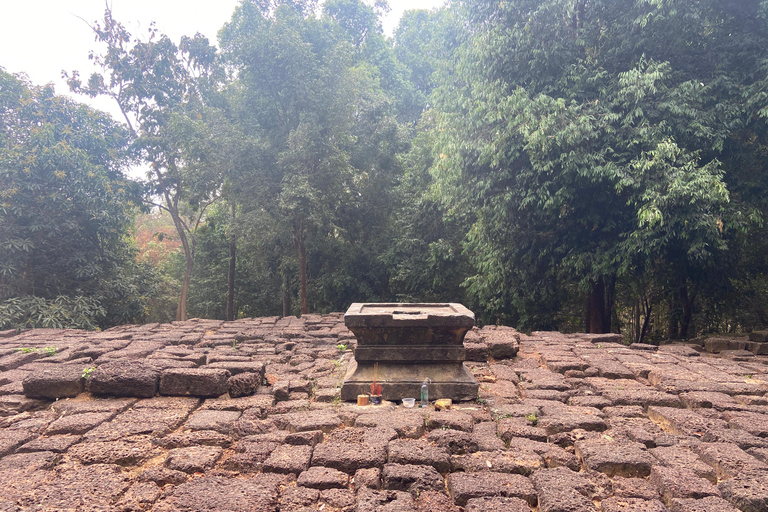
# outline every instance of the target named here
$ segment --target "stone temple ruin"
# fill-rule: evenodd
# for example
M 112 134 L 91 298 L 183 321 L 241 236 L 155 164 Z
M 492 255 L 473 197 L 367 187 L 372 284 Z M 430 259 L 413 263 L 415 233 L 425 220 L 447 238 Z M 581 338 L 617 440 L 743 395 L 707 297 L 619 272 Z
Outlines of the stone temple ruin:
M 658 346 L 623 344 L 620 336 L 535 332 L 525 335 L 505 326 L 470 327 L 463 338 L 464 366 L 478 384 L 476 400 L 455 402 L 449 409 L 405 408 L 398 402 L 361 406 L 340 399 L 344 378 L 352 364 L 353 349 L 365 355 L 341 313 L 290 318 L 260 318 L 227 322 L 203 320 L 119 327 L 100 332 L 42 329 L 0 334 L 0 511 L 345 511 L 548 512 L 561 511 L 756 512 L 768 508 L 768 355 L 768 333 Z

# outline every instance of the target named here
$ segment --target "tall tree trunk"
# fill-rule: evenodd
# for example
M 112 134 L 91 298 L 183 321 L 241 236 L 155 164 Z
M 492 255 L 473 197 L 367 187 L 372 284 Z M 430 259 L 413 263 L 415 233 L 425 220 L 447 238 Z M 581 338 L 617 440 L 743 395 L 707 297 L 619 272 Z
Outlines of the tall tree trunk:
M 229 247 L 229 258 L 228 281 L 227 301 L 226 310 L 226 319 L 229 321 L 233 321 L 235 316 L 234 307 L 235 278 L 236 266 L 236 240 L 234 228 L 236 209 L 235 204 L 232 202 L 231 209 L 230 234 Z
M 186 263 L 183 282 L 176 313 L 176 321 L 182 321 L 187 320 L 187 296 L 193 268 L 194 248 L 190 244 L 186 231 L 180 217 L 177 205 L 171 200 L 170 196 L 166 194 L 166 202 L 173 221 L 182 244 Z
M 302 221 L 294 223 L 294 239 L 299 256 L 300 274 L 300 292 L 301 314 L 303 315 L 309 313 L 307 301 L 307 271 L 306 267 L 307 263 L 306 258 L 305 235 Z
M 606 322 L 605 318 L 606 314 L 605 287 L 604 279 L 601 277 L 594 281 L 590 281 L 590 291 L 588 295 L 587 302 L 586 332 L 600 334 L 605 332 L 604 327 Z
M 682 306 L 682 313 L 680 321 L 680 337 L 686 339 L 690 337 L 689 331 L 691 326 L 692 314 L 692 308 L 695 297 L 695 291 L 693 294 L 689 294 L 687 284 L 685 284 L 680 291 L 680 295 Z
M 289 282 L 289 276 L 288 272 L 285 267 L 285 263 L 281 265 L 282 283 L 282 307 L 283 317 L 289 316 L 291 311 L 291 300 Z
M 615 290 L 617 278 L 615 274 L 613 274 L 605 287 L 605 307 L 603 319 L 603 332 L 608 333 L 612 332 L 613 307 L 615 302 Z
M 643 343 L 647 333 L 649 327 L 652 310 L 652 304 L 649 303 L 647 299 L 645 299 L 645 317 L 638 341 L 638 343 Z

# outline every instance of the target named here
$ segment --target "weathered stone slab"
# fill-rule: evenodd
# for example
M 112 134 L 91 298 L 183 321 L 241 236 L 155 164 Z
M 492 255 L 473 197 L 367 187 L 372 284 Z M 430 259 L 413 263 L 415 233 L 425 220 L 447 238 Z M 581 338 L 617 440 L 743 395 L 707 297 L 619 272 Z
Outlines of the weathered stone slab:
M 668 506 L 669 512 L 740 512 L 735 507 L 720 497 L 708 497 L 701 499 L 686 498 L 680 499 L 674 499 Z
M 389 442 L 388 447 L 388 462 L 400 464 L 426 465 L 434 467 L 441 473 L 447 473 L 450 469 L 450 455 L 447 449 L 432 444 L 423 440 L 401 439 L 397 439 Z
M 234 423 L 239 419 L 242 414 L 240 411 L 227 411 L 203 410 L 194 412 L 186 422 L 184 426 L 188 429 L 193 430 L 210 430 L 219 432 L 225 434 L 229 434 L 232 430 Z
M 283 477 L 273 474 L 260 474 L 245 478 L 234 479 L 215 476 L 209 476 L 193 479 L 172 489 L 167 497 L 160 500 L 153 510 L 160 512 L 207 512 L 213 510 L 218 510 L 230 512 L 250 512 L 255 510 L 267 512 L 276 512 L 278 501 L 280 485 L 284 482 Z
M 465 512 L 497 512 L 502 510 L 506 512 L 529 512 L 530 508 L 527 502 L 519 498 L 509 497 L 482 497 L 480 498 L 473 498 L 468 500 L 464 508 Z
M 714 484 L 718 483 L 716 473 L 713 467 L 705 463 L 690 449 L 682 446 L 669 446 L 667 447 L 659 447 L 649 450 L 651 454 L 659 460 L 664 465 L 671 468 L 682 468 L 690 471 L 700 478 L 704 478 Z
M 115 361 L 100 365 L 91 373 L 87 380 L 88 390 L 95 395 L 103 396 L 152 398 L 157 392 L 160 373 L 156 368 L 142 361 Z
M 693 450 L 698 454 L 703 461 L 715 468 L 719 480 L 732 478 L 745 472 L 760 471 L 768 470 L 768 465 L 758 460 L 739 448 L 737 445 L 730 443 L 702 443 L 693 446 Z
M 161 372 L 159 389 L 160 394 L 170 396 L 191 396 L 204 398 L 217 397 L 227 392 L 227 381 L 230 376 L 229 371 L 224 369 L 198 368 L 188 369 L 169 369 Z
M 307 445 L 281 445 L 276 448 L 263 463 L 264 471 L 279 473 L 291 473 L 297 475 L 309 469 L 312 456 L 313 448 Z
M 722 497 L 744 512 L 764 512 L 768 511 L 768 472 L 763 471 L 741 473 L 731 479 L 726 480 L 718 484 L 718 489 L 722 493 Z
M 419 465 L 390 463 L 384 465 L 382 473 L 383 487 L 388 490 L 395 490 L 406 491 L 418 494 L 424 491 L 433 490 L 438 491 L 443 490 L 445 484 L 443 478 L 434 467 L 426 465 Z
M 524 500 L 531 506 L 536 506 L 537 501 L 536 492 L 530 480 L 522 475 L 498 473 L 493 472 L 465 473 L 450 473 L 447 479 L 449 493 L 456 505 L 465 506 L 470 499 L 485 497 L 516 497 Z
M 304 487 L 321 490 L 335 488 L 347 488 L 350 478 L 348 474 L 331 468 L 317 466 L 313 466 L 304 471 L 298 476 L 297 485 Z
M 120 441 L 80 443 L 71 447 L 67 453 L 83 464 L 116 464 L 124 467 L 141 465 L 151 458 L 160 454 L 160 450 L 147 439 L 142 439 L 135 442 Z
M 24 378 L 22 382 L 24 393 L 28 398 L 47 399 L 55 399 L 78 396 L 84 389 L 83 369 L 81 366 L 69 365 L 56 365 L 52 364 L 47 368 L 34 371 Z
M 723 420 L 707 417 L 692 411 L 668 407 L 652 406 L 648 408 L 648 417 L 652 420 L 660 425 L 665 431 L 676 434 L 702 437 L 707 430 L 715 428 L 725 428 L 728 424 Z
M 611 477 L 615 476 L 630 477 L 645 477 L 649 475 L 656 460 L 646 449 L 645 445 L 638 443 L 621 443 L 599 438 L 577 441 L 574 445 L 576 454 L 582 461 L 584 469 L 590 469 L 598 471 Z
M 671 503 L 674 498 L 690 498 L 699 499 L 711 496 L 720 496 L 718 489 L 709 481 L 701 478 L 688 469 L 680 467 L 675 468 L 660 466 L 654 466 L 651 471 L 649 481 L 656 486 L 667 504 Z
M 528 476 L 538 469 L 545 467 L 545 463 L 542 457 L 533 450 L 499 450 L 492 452 L 477 452 L 466 455 L 455 455 L 450 458 L 451 471 L 477 472 L 484 471 L 490 471 L 506 473 L 513 473 Z
M 165 464 L 167 468 L 188 473 L 203 472 L 212 468 L 219 459 L 223 452 L 222 448 L 213 446 L 192 446 L 183 448 L 176 448 L 169 451 Z
M 658 500 L 647 500 L 639 498 L 611 497 L 601 502 L 600 507 L 601 512 L 667 512 L 667 508 Z
M 387 459 L 386 445 L 371 445 L 360 443 L 346 443 L 326 441 L 314 447 L 314 451 L 312 455 L 312 465 L 334 468 L 349 474 L 353 474 L 359 469 L 383 466 Z
M 86 413 L 69 416 L 64 416 L 51 423 L 46 430 L 46 434 L 50 435 L 61 434 L 82 434 L 96 427 L 106 421 L 108 421 L 116 414 L 111 412 L 104 413 Z

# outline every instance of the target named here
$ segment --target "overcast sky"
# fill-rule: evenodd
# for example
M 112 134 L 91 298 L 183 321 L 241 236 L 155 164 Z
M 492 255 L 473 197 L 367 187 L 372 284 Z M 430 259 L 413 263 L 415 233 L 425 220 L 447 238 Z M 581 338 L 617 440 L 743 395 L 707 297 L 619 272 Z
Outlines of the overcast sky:
M 68 94 L 68 89 L 61 77 L 61 70 L 77 70 L 86 77 L 94 70 L 88 59 L 88 52 L 95 47 L 94 38 L 86 22 L 102 19 L 105 6 L 105 0 L 0 0 L 0 67 L 11 73 L 26 73 L 33 84 L 40 85 L 51 82 L 55 84 L 57 93 Z M 229 20 L 239 0 L 108 0 L 116 19 L 122 22 L 133 35 L 144 36 L 151 21 L 155 21 L 159 31 L 167 34 L 176 42 L 184 35 L 204 34 L 214 43 L 219 29 Z M 392 10 L 384 22 L 385 33 L 391 35 L 405 9 L 429 9 L 443 5 L 444 0 L 388 0 Z M 78 101 L 85 101 L 98 108 L 115 113 L 115 108 L 104 98 L 90 99 L 78 96 Z

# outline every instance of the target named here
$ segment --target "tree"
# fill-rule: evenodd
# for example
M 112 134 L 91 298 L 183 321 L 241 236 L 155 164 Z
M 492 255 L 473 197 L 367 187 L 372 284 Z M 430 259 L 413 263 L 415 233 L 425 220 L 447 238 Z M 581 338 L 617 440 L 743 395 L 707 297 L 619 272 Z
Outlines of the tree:
M 441 86 L 434 97 L 438 112 L 433 171 L 446 206 L 474 218 L 465 243 L 476 272 L 465 282 L 487 321 L 515 322 L 522 327 L 550 326 L 568 309 L 562 300 L 574 292 L 585 297 L 582 324 L 589 332 L 608 332 L 615 323 L 615 286 L 618 281 L 650 276 L 655 283 L 675 275 L 679 283 L 663 292 L 667 301 L 691 302 L 691 290 L 720 262 L 735 234 L 749 229 L 755 208 L 731 201 L 726 168 L 718 157 L 743 120 L 743 96 L 755 77 L 749 70 L 765 43 L 765 29 L 749 20 L 759 2 L 748 2 L 735 9 L 717 2 L 525 0 L 516 2 L 464 2 L 459 7 L 469 26 L 466 41 L 440 76 Z
M 330 262 L 341 259 L 338 250 L 357 255 L 351 259 L 370 257 L 361 249 L 374 224 L 388 220 L 387 187 L 399 169 L 395 154 L 406 148 L 407 140 L 397 121 L 390 96 L 381 84 L 384 74 L 360 53 L 372 41 L 380 37 L 380 31 L 369 8 L 358 2 L 333 2 L 325 17 L 317 18 L 305 3 L 280 2 L 276 6 L 247 0 L 236 11 L 220 34 L 225 57 L 236 66 L 242 94 L 240 116 L 242 130 L 257 149 L 257 164 L 244 174 L 244 181 L 237 189 L 244 202 L 243 220 L 260 225 L 270 224 L 275 231 L 264 237 L 278 243 L 284 250 L 291 243 L 298 261 L 300 312 L 307 313 L 310 309 L 309 258 L 314 250 L 318 256 L 318 269 L 334 273 L 340 268 Z M 280 264 L 285 298 L 291 281 L 287 274 L 293 266 L 287 259 Z M 318 302 L 338 304 L 341 300 L 317 297 Z M 346 281 L 340 276 L 324 283 Z M 327 259 L 321 254 L 326 250 L 332 251 Z M 338 290 L 350 287 L 333 285 Z
M 154 205 L 169 211 L 184 251 L 186 265 L 176 315 L 177 320 L 187 319 L 186 303 L 194 262 L 196 232 L 207 207 L 218 199 L 223 176 L 238 139 L 230 133 L 220 89 L 224 76 L 216 51 L 203 36 L 183 37 L 179 46 L 150 26 L 147 42 L 133 37 L 114 17 L 108 7 L 102 23 L 96 22 L 92 26 L 97 42 L 105 46 L 102 54 L 91 53 L 91 57 L 104 73 L 93 73 L 85 84 L 76 72 L 67 78 L 72 91 L 92 96 L 103 95 L 113 98 L 119 107 L 133 139 L 133 148 L 136 154 L 149 165 L 148 190 L 151 203 L 156 197 L 162 201 Z
M 135 262 L 135 251 L 128 238 L 134 212 L 140 200 L 140 188 L 123 175 L 128 139 L 126 131 L 104 114 L 55 94 L 52 86 L 36 87 L 0 69 L 0 285 L 0 299 L 12 299 L 15 304 L 34 304 L 41 317 L 50 318 L 50 326 L 93 327 L 138 320 L 143 316 L 147 293 L 152 287 L 147 270 Z M 41 325 L 27 316 L 14 326 Z

